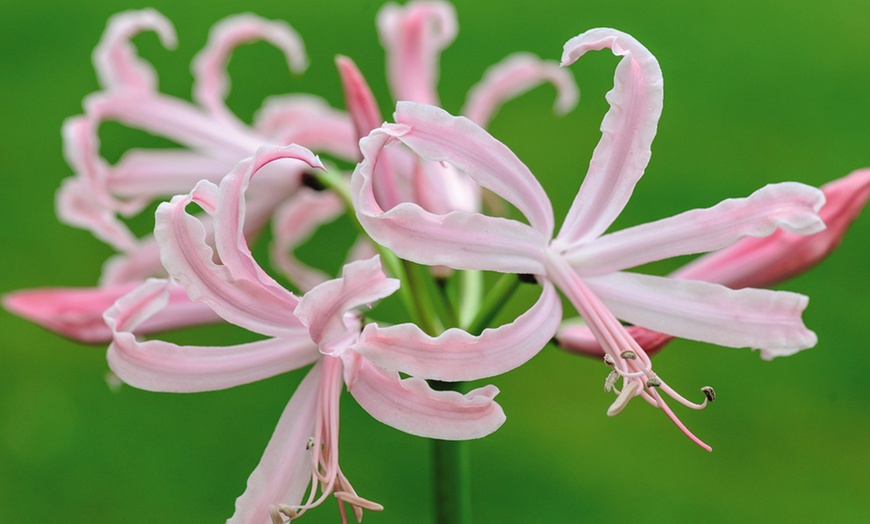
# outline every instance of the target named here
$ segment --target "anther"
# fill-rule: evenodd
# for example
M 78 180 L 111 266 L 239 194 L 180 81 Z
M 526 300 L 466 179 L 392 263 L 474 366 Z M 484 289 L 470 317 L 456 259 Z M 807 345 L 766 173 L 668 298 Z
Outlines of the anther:
M 656 388 L 661 387 L 662 383 L 662 381 L 657 377 L 653 377 L 648 380 L 647 379 L 646 386 L 647 388 L 651 388 L 655 387 Z
M 627 404 L 635 395 L 640 387 L 638 382 L 632 379 L 620 392 L 616 399 L 607 411 L 607 416 L 614 416 L 620 413 L 624 409 Z
M 279 504 L 278 508 L 280 512 L 292 520 L 293 519 L 299 516 L 297 510 L 290 506 L 285 504 Z
M 613 357 L 608 354 L 604 354 L 604 363 L 609 366 L 612 367 L 615 365 L 615 361 L 614 361 Z
M 613 388 L 620 375 L 615 369 L 608 374 L 606 378 L 604 386 L 604 391 L 609 393 Z
M 627 351 L 623 351 L 620 355 L 621 358 L 629 360 L 638 358 L 637 357 L 637 355 L 634 351 L 626 350 Z
M 716 394 L 714 389 L 710 386 L 706 386 L 701 388 L 701 391 L 709 402 L 713 402 L 716 398 Z
M 314 446 L 315 445 L 315 441 L 314 437 L 309 437 L 306 444 L 306 451 L 307 451 L 311 450 Z
M 278 508 L 273 505 L 269 507 L 269 513 L 272 523 L 273 524 L 284 524 L 284 519 L 282 518 Z

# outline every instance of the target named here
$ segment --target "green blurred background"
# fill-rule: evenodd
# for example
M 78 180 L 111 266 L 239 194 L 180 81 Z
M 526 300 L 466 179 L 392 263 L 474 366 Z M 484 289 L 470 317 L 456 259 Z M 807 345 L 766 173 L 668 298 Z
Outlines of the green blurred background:
M 655 359 L 658 373 L 687 395 L 710 383 L 720 399 L 704 412 L 677 411 L 686 423 L 715 449 L 708 454 L 692 444 L 659 412 L 638 401 L 615 419 L 604 416 L 612 397 L 602 393 L 604 365 L 547 348 L 523 368 L 493 379 L 509 420 L 495 435 L 472 443 L 475 522 L 867 522 L 870 517 L 870 413 L 867 262 L 870 212 L 853 227 L 842 246 L 825 264 L 783 287 L 812 296 L 804 320 L 820 337 L 818 348 L 767 363 L 755 353 L 678 340 Z M 489 65 L 517 50 L 558 60 L 563 42 L 588 28 L 608 25 L 633 34 L 657 56 L 665 76 L 665 107 L 648 170 L 617 226 L 641 223 L 750 192 L 768 182 L 795 180 L 818 185 L 870 164 L 870 3 L 863 1 L 600 2 L 471 0 L 457 2 L 461 34 L 443 56 L 441 90 L 444 108 L 457 112 L 468 89 Z M 3 312 L 0 316 L 0 522 L 217 523 L 228 517 L 300 376 L 299 372 L 227 391 L 192 395 L 155 394 L 126 387 L 115 393 L 106 386 L 104 348 L 77 345 Z M 230 66 L 234 82 L 229 104 L 247 120 L 265 96 L 294 91 L 320 94 L 337 107 L 344 107 L 332 57 L 349 54 L 366 74 L 386 114 L 391 108 L 373 19 L 382 1 L 122 2 L 5 2 L 0 20 L 0 165 L 5 188 L 0 194 L 0 291 L 41 286 L 92 286 L 110 250 L 86 233 L 57 223 L 53 207 L 54 191 L 70 172 L 61 155 L 60 125 L 64 118 L 81 112 L 81 99 L 97 87 L 89 56 L 112 12 L 154 6 L 176 23 L 180 44 L 176 51 L 163 51 L 153 34 L 136 39 L 142 53 L 158 67 L 163 92 L 189 98 L 189 60 L 205 41 L 209 26 L 226 15 L 246 11 L 289 21 L 305 39 L 312 65 L 302 77 L 289 76 L 277 51 L 260 43 L 239 49 Z M 535 171 L 553 199 L 557 217 L 565 214 L 595 146 L 616 59 L 609 53 L 593 53 L 571 68 L 583 93 L 579 108 L 563 119 L 551 116 L 552 90 L 546 86 L 505 106 L 490 128 Z M 360 494 L 385 505 L 383 514 L 367 514 L 366 523 L 428 522 L 431 511 L 428 443 L 375 422 L 346 395 L 342 405 L 341 466 Z M 113 159 L 143 136 L 103 132 L 106 156 Z M 188 340 L 232 341 L 245 335 L 216 327 L 192 332 Z M 331 502 L 306 515 L 304 522 L 336 522 L 339 515 Z M 650 269 L 661 273 L 675 267 L 667 262 Z

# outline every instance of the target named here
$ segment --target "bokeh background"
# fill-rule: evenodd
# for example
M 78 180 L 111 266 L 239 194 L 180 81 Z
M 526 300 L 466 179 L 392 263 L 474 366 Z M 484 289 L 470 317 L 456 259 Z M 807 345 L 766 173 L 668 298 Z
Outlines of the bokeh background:
M 472 444 L 475 522 L 866 522 L 870 515 L 870 406 L 868 334 L 870 212 L 851 229 L 841 249 L 819 268 L 782 286 L 812 296 L 805 320 L 820 336 L 817 348 L 768 363 L 752 352 L 677 341 L 656 358 L 657 371 L 677 389 L 690 394 L 708 383 L 716 387 L 720 399 L 704 412 L 677 411 L 686 423 L 715 449 L 708 454 L 685 439 L 661 413 L 638 401 L 615 419 L 604 416 L 612 397 L 603 393 L 604 365 L 548 347 L 524 367 L 494 379 L 509 420 L 496 434 Z M 633 34 L 659 58 L 665 77 L 665 106 L 649 168 L 617 226 L 636 224 L 746 194 L 766 183 L 793 180 L 818 185 L 870 164 L 870 3 L 862 0 L 693 2 L 628 0 L 617 2 L 457 0 L 461 34 L 443 56 L 440 90 L 444 107 L 455 112 L 486 67 L 517 50 L 558 60 L 564 41 L 591 27 L 612 26 Z M 191 395 L 159 394 L 106 386 L 105 349 L 70 342 L 0 311 L 0 522 L 209 523 L 227 519 L 301 374 L 293 373 L 228 391 Z M 313 92 L 343 108 L 333 57 L 340 53 L 353 57 L 367 76 L 386 114 L 390 112 L 383 56 L 373 23 L 380 1 L 309 2 L 305 1 L 185 2 L 171 1 L 5 2 L 0 27 L 0 292 L 36 286 L 92 286 L 110 250 L 86 233 L 57 223 L 53 207 L 54 192 L 70 171 L 61 155 L 60 125 L 64 118 L 81 112 L 81 98 L 98 88 L 89 58 L 110 14 L 126 9 L 154 6 L 176 23 L 180 44 L 176 51 L 162 50 L 153 34 L 136 38 L 142 54 L 158 67 L 163 91 L 189 99 L 191 58 L 205 41 L 209 26 L 226 15 L 246 11 L 288 20 L 305 40 L 312 65 L 302 77 L 290 76 L 278 52 L 264 44 L 246 46 L 233 55 L 231 106 L 248 120 L 265 96 L 287 92 Z M 535 171 L 553 199 L 557 217 L 565 214 L 595 146 L 616 59 L 607 51 L 586 56 L 571 68 L 583 93 L 579 107 L 563 119 L 551 115 L 552 89 L 545 86 L 505 106 L 490 128 Z M 365 515 L 369 523 L 429 522 L 432 508 L 428 443 L 375 422 L 345 394 L 341 432 L 341 465 L 360 494 L 384 504 L 386 512 Z M 126 146 L 146 144 L 149 137 L 107 125 L 103 135 L 105 156 L 116 159 Z M 187 332 L 188 340 L 241 341 L 246 335 L 220 327 Z M 337 522 L 337 509 L 329 502 L 306 516 L 304 522 Z M 657 273 L 672 270 L 674 262 L 649 268 Z

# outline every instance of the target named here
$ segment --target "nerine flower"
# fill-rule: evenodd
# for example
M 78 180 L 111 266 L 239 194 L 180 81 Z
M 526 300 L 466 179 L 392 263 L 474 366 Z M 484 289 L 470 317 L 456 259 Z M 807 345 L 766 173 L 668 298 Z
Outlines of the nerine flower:
M 651 361 L 618 319 L 668 334 L 727 346 L 759 348 L 764 356 L 787 354 L 815 345 L 816 337 L 800 320 L 808 298 L 794 293 L 753 289 L 734 290 L 708 282 L 652 276 L 624 270 L 655 260 L 721 249 L 746 236 L 763 237 L 780 228 L 796 234 L 811 234 L 825 228 L 817 213 L 825 198 L 819 190 L 793 182 L 766 186 L 746 198 L 727 200 L 709 209 L 699 209 L 609 234 L 604 234 L 630 197 L 647 164 L 662 105 L 663 88 L 660 67 L 650 52 L 629 35 L 610 29 L 594 29 L 566 42 L 561 65 L 570 65 L 587 51 L 608 48 L 621 58 L 616 70 L 614 89 L 606 95 L 611 106 L 602 123 L 602 138 L 594 152 L 590 167 L 559 233 L 554 236 L 553 211 L 545 192 L 527 167 L 505 146 L 472 121 L 453 116 L 436 107 L 400 101 L 393 124 L 384 124 L 361 143 L 364 159 L 352 175 L 352 194 L 357 216 L 371 237 L 403 258 L 422 264 L 535 275 L 546 290 L 551 282 L 565 294 L 600 343 L 613 370 L 605 385 L 618 395 L 607 414 L 617 414 L 637 395 L 663 410 L 683 432 L 706 449 L 711 449 L 683 426 L 664 401 L 663 393 L 692 408 L 704 407 L 680 396 L 653 371 Z M 426 161 L 448 163 L 516 207 L 528 223 L 459 210 L 441 214 L 431 212 L 410 201 L 390 206 L 379 200 L 374 174 L 385 148 L 402 144 Z M 360 348 L 360 353 L 378 363 L 379 354 Z M 712 400 L 712 390 L 703 391 Z
M 870 195 L 870 170 L 862 169 L 820 187 L 827 200 L 818 215 L 828 227 L 823 231 L 810 235 L 798 235 L 781 229 L 766 237 L 746 237 L 721 250 L 704 255 L 672 273 L 671 277 L 706 281 L 724 285 L 734 289 L 749 287 L 761 288 L 770 287 L 807 271 L 822 261 L 838 247 L 846 231 L 864 207 Z M 569 322 L 557 332 L 558 343 L 563 349 L 593 356 L 603 356 L 603 349 L 587 326 Z M 675 338 L 636 325 L 626 329 L 648 355 L 657 352 Z
M 249 41 L 266 40 L 282 50 L 292 71 L 301 72 L 308 64 L 301 39 L 288 24 L 247 15 L 232 16 L 214 25 L 207 44 L 193 61 L 193 103 L 158 92 L 156 71 L 136 54 L 130 40 L 143 31 L 154 30 L 166 47 L 174 47 L 177 38 L 169 21 L 151 9 L 121 13 L 112 18 L 92 58 L 102 90 L 84 99 L 85 114 L 67 119 L 63 131 L 65 155 L 76 176 L 66 179 L 57 196 L 57 213 L 62 222 L 86 229 L 121 253 L 106 262 L 98 288 L 58 288 L 21 291 L 4 298 L 5 308 L 67 336 L 86 342 L 108 341 L 112 335 L 101 319 L 106 307 L 148 277 L 163 274 L 156 244 L 150 235 L 137 239 L 121 218 L 137 214 L 154 201 L 190 190 L 199 179 L 219 181 L 236 163 L 254 153 L 263 144 L 299 144 L 352 161 L 359 155 L 352 124 L 345 114 L 329 107 L 325 101 L 312 95 L 288 95 L 269 99 L 250 126 L 239 119 L 224 105 L 230 82 L 224 69 L 234 48 Z M 251 191 L 246 224 L 250 236 L 276 217 L 276 244 L 280 249 L 302 239 L 318 215 L 293 212 L 315 199 L 320 209 L 342 210 L 341 201 L 329 192 L 314 196 L 303 187 L 303 167 L 290 166 L 291 177 L 282 170 L 262 174 Z M 112 120 L 176 142 L 182 148 L 129 150 L 114 166 L 101 157 L 98 131 L 102 122 Z M 199 304 L 192 304 L 181 290 L 173 290 L 169 306 L 143 330 L 177 327 L 179 318 L 192 319 L 189 310 L 198 310 L 203 323 L 216 317 Z M 310 281 L 310 269 L 291 261 L 283 266 L 291 280 Z
M 247 489 L 238 500 L 232 522 L 281 522 L 282 516 L 293 517 L 322 502 L 330 494 L 351 505 L 359 518 L 361 509 L 379 509 L 378 505 L 358 496 L 338 466 L 338 398 L 342 384 L 375 419 L 411 434 L 440 439 L 467 439 L 485 436 L 501 426 L 505 415 L 493 399 L 499 390 L 491 385 L 465 393 L 432 390 L 424 379 L 434 375 L 478 379 L 508 371 L 529 356 L 524 340 L 543 345 L 557 327 L 561 315 L 558 298 L 552 288 L 540 305 L 508 324 L 473 335 L 454 329 L 432 338 L 410 323 L 386 327 L 366 322 L 358 310 L 396 291 L 399 281 L 385 277 L 376 258 L 346 264 L 341 277 L 318 285 L 300 298 L 280 286 L 253 260 L 245 239 L 245 194 L 253 175 L 276 163 L 301 162 L 312 168 L 321 168 L 319 160 L 304 147 L 264 147 L 252 158 L 241 163 L 217 185 L 203 180 L 188 194 L 177 196 L 157 209 L 155 234 L 167 272 L 194 298 L 228 322 L 267 337 L 263 340 L 229 347 L 182 346 L 159 340 L 138 340 L 138 328 L 166 305 L 168 281 L 152 279 L 121 299 L 106 314 L 106 321 L 115 336 L 107 354 L 111 369 L 127 384 L 154 391 L 191 392 L 226 388 L 264 378 L 315 363 L 289 402 L 260 463 L 249 478 Z M 430 353 L 409 364 L 403 354 L 393 363 L 376 363 L 359 351 L 366 333 L 381 332 L 387 343 L 407 353 L 412 346 Z M 208 240 L 202 218 L 187 209 L 194 203 L 214 222 L 213 243 Z M 428 369 L 426 360 L 435 362 L 430 373 L 418 377 L 416 368 Z M 453 360 L 449 365 L 437 365 L 438 359 Z M 398 372 L 411 376 L 402 380 Z

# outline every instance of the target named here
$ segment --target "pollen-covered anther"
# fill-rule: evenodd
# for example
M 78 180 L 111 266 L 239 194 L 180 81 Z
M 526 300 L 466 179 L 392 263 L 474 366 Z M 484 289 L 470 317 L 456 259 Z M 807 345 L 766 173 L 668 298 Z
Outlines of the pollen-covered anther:
M 309 437 L 306 444 L 306 451 L 310 450 L 314 447 L 315 443 L 315 438 L 313 437 Z
M 608 375 L 605 380 L 604 391 L 609 393 L 613 388 L 616 382 L 620 376 L 616 370 L 612 370 Z
M 281 513 L 286 516 L 291 520 L 299 516 L 299 514 L 297 510 L 290 506 L 285 504 L 278 504 L 278 508 Z
M 620 413 L 628 403 L 637 393 L 640 387 L 640 383 L 635 380 L 630 380 L 618 394 L 617 398 L 609 408 L 607 412 L 607 416 L 614 416 Z
M 653 377 L 649 379 L 648 379 L 646 383 L 646 387 L 649 388 L 656 388 L 661 387 L 662 383 L 661 379 L 657 377 Z
M 284 524 L 284 520 L 277 506 L 273 505 L 269 507 L 269 513 L 272 524 Z
M 708 402 L 712 402 L 716 400 L 716 395 L 715 391 L 712 387 L 708 386 L 706 386 L 701 388 L 701 392 L 703 393 L 706 398 Z
M 621 352 L 620 357 L 627 360 L 632 360 L 637 358 L 637 353 L 633 351 L 629 350 L 628 350 Z
M 605 354 L 603 359 L 605 364 L 611 367 L 615 367 L 615 362 L 612 356 L 608 354 Z
M 354 506 L 368 510 L 375 511 L 383 511 L 383 506 L 377 503 L 360 497 L 353 493 L 345 491 L 337 491 L 333 493 L 336 498 L 344 502 L 346 502 Z

